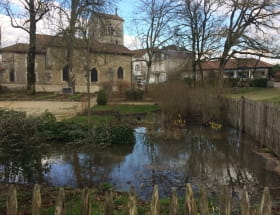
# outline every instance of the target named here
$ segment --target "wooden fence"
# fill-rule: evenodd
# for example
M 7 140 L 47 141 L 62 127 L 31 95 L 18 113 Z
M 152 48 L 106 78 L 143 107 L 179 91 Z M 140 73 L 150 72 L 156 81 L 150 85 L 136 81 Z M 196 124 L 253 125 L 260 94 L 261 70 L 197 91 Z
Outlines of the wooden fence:
M 243 97 L 239 99 L 226 98 L 226 121 L 232 126 L 239 129 L 249 135 L 262 146 L 265 146 L 269 148 L 280 158 L 280 107 L 266 102 L 260 102 L 248 100 Z
M 179 212 L 178 199 L 176 193 L 176 189 L 172 187 L 169 208 L 169 215 L 175 215 L 181 213 L 185 215 L 210 215 L 208 200 L 204 186 L 200 188 L 198 199 L 195 198 L 191 185 L 187 183 L 183 209 L 184 212 Z M 231 198 L 229 190 L 227 186 L 224 186 L 221 192 L 219 209 L 217 214 L 224 215 L 229 215 L 232 213 L 231 206 Z M 258 208 L 253 214 L 262 215 L 272 215 L 272 204 L 269 189 L 265 187 L 262 198 Z M 7 215 L 18 215 L 17 195 L 17 191 L 14 185 L 10 185 L 7 197 Z M 82 191 L 82 197 L 80 211 L 80 215 L 89 215 L 93 212 L 91 207 L 92 203 L 90 200 L 90 192 L 88 188 L 84 188 Z M 40 186 L 35 184 L 33 191 L 32 202 L 32 215 L 39 215 L 41 208 L 41 199 Z M 60 188 L 58 194 L 55 206 L 55 215 L 65 215 L 66 213 L 64 188 Z M 160 215 L 160 207 L 158 187 L 155 184 L 150 205 L 150 215 Z M 239 214 L 244 215 L 248 215 L 252 214 L 248 195 L 246 188 L 243 188 L 240 204 L 240 210 Z M 133 215 L 138 215 L 136 195 L 134 193 L 134 189 L 132 188 L 129 194 L 129 200 L 126 214 Z M 103 214 L 108 215 L 113 215 L 114 210 L 113 203 L 113 195 L 112 190 L 105 192 L 105 205 Z

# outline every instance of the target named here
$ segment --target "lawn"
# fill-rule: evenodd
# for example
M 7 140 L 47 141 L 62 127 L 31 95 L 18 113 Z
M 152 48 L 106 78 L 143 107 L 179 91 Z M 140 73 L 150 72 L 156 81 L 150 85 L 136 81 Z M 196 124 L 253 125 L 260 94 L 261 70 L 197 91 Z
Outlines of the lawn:
M 103 105 L 97 105 L 92 108 L 93 113 L 94 112 L 98 112 L 102 111 L 106 112 L 117 112 L 120 114 L 129 114 L 144 113 L 151 112 L 155 111 L 159 109 L 157 105 L 125 105 L 119 104 L 121 105 L 107 105 L 101 106 Z
M 248 99 L 258 101 L 265 101 L 279 104 L 280 106 L 280 89 L 278 88 L 238 88 L 237 91 L 235 91 L 229 94 L 232 97 L 237 98 L 243 96 Z
M 93 125 L 95 126 L 109 124 L 117 124 L 121 121 L 122 123 L 129 124 L 135 124 L 135 123 L 140 120 L 134 115 L 140 114 L 144 114 L 147 116 L 141 116 L 141 120 L 146 119 L 148 119 L 150 115 L 154 112 L 160 109 L 157 105 L 125 105 L 119 104 L 121 105 L 107 105 L 101 106 L 97 105 L 93 107 L 92 108 L 91 115 L 91 120 Z M 88 122 L 87 113 L 82 114 L 84 115 L 77 116 L 70 119 L 69 120 L 79 124 L 87 124 Z

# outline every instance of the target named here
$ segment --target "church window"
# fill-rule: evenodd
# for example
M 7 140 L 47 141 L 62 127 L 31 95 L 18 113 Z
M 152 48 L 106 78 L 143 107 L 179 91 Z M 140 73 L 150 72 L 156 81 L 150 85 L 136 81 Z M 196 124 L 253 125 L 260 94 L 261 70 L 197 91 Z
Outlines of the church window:
M 119 67 L 117 73 L 118 80 L 119 79 L 123 79 L 123 68 L 121 67 Z
M 111 36 L 116 34 L 114 27 L 113 28 L 112 24 L 108 24 L 105 29 L 105 34 Z
M 15 72 L 13 68 L 11 68 L 9 72 L 9 81 L 11 82 L 15 82 Z
M 69 67 L 70 66 L 66 65 L 63 67 L 62 74 L 62 80 L 65 81 L 69 81 Z
M 91 71 L 91 75 L 90 73 L 91 77 L 90 75 L 91 79 L 91 82 L 97 82 L 98 80 L 98 73 L 96 69 L 97 68 L 93 68 Z
M 135 66 L 135 71 L 140 71 L 140 67 L 137 63 Z

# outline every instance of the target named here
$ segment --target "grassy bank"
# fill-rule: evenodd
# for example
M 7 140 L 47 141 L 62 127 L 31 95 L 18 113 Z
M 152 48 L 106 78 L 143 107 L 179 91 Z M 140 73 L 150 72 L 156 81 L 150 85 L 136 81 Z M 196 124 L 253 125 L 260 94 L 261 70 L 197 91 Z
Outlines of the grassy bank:
M 251 88 L 243 88 L 233 89 L 231 93 L 229 93 L 229 96 L 236 98 L 243 96 L 248 99 L 258 101 L 265 101 L 275 103 L 279 105 L 280 105 L 280 89 L 278 88 L 257 88 L 253 87 Z
M 121 123 L 133 125 L 141 123 L 141 124 L 146 122 L 144 121 L 148 121 L 152 120 L 152 114 L 160 109 L 157 105 L 125 105 L 122 104 L 118 105 L 109 105 L 99 106 L 99 105 L 92 107 L 91 112 L 91 121 L 94 126 L 110 124 L 112 125 Z M 85 125 L 88 123 L 88 117 L 86 112 L 78 116 L 72 118 L 68 120 L 78 124 Z

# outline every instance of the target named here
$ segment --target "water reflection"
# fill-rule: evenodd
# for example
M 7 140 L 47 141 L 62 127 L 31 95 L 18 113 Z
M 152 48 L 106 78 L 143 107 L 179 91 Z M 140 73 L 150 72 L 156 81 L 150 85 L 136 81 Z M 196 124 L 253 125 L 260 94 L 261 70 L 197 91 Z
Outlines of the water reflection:
M 42 163 L 42 158 L 46 152 L 46 147 L 37 142 L 33 144 L 19 143 L 15 144 L 11 147 L 7 145 L 2 145 L 0 157 L 0 180 L 7 183 L 39 183 L 43 182 L 43 178 L 44 174 L 46 174 L 49 169 L 48 163 Z
M 219 191 L 221 185 L 227 184 L 231 185 L 233 195 L 238 196 L 240 188 L 247 184 L 251 196 L 258 197 L 263 186 L 278 187 L 280 183 L 280 176 L 265 170 L 265 163 L 253 150 L 254 143 L 248 138 L 237 131 L 232 129 L 217 131 L 207 128 L 197 127 L 190 130 L 177 130 L 175 139 L 167 139 L 162 137 L 165 130 L 148 130 L 144 128 L 136 128 L 135 133 L 136 141 L 135 145 L 115 145 L 103 150 L 91 149 L 84 150 L 73 147 L 54 147 L 45 154 L 38 147 L 34 149 L 26 149 L 10 151 L 4 148 L 0 157 L 1 175 L 1 180 L 19 182 L 21 178 L 28 182 L 43 180 L 51 185 L 61 186 L 68 185 L 75 187 L 93 186 L 103 183 L 112 183 L 117 190 L 129 190 L 131 184 L 135 186 L 137 195 L 145 200 L 150 198 L 153 185 L 158 183 L 161 196 L 169 196 L 170 188 L 176 187 L 180 196 L 184 193 L 185 183 L 192 183 L 196 190 L 200 184 L 204 184 L 212 192 Z M 280 199 L 280 192 L 273 197 Z
M 195 189 L 201 184 L 205 184 L 208 188 L 214 192 L 219 190 L 219 186 L 226 184 L 232 185 L 232 192 L 237 194 L 239 189 L 246 185 L 250 188 L 251 195 L 256 195 L 264 185 L 274 186 L 280 183 L 280 177 L 268 172 L 263 168 L 264 164 L 252 151 L 252 142 L 241 134 L 235 130 L 214 131 L 208 128 L 199 128 L 201 127 L 190 130 L 181 130 L 180 139 L 170 139 L 166 140 L 156 133 L 147 135 L 147 130 L 144 128 L 138 128 L 135 133 L 136 139 L 136 145 L 115 146 L 102 151 L 93 151 L 79 152 L 72 150 L 63 152 L 58 150 L 45 159 L 51 163 L 51 171 L 44 176 L 48 182 L 53 185 L 90 186 L 106 182 L 111 183 L 119 190 L 129 190 L 131 185 L 135 185 L 137 194 L 142 198 L 150 198 L 153 185 L 158 183 L 161 196 L 168 196 L 171 187 L 178 187 L 179 194 L 183 194 L 185 183 L 193 183 Z

